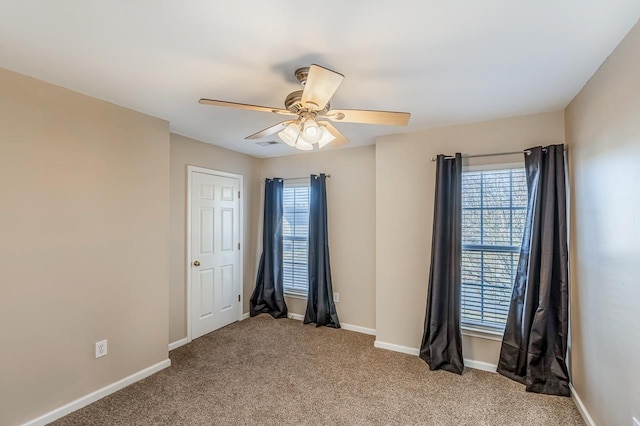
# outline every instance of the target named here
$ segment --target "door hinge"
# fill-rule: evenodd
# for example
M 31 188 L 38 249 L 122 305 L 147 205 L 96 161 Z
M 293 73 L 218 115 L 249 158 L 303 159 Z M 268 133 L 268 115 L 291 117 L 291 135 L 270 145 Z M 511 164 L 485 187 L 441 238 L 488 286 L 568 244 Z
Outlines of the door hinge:
M 240 191 L 238 191 L 238 197 L 240 200 Z
M 242 301 L 241 300 L 241 295 L 238 295 L 238 302 Z
M 239 242 L 238 244 L 238 249 L 239 251 L 241 246 Z

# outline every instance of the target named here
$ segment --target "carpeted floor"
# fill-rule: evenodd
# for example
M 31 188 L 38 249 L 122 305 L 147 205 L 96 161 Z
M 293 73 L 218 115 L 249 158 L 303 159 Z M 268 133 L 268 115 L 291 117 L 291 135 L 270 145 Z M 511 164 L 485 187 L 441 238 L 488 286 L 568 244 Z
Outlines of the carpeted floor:
M 584 425 L 571 399 L 527 393 L 523 386 L 496 374 L 470 369 L 460 376 L 444 372 L 431 372 L 426 364 L 417 357 L 373 348 L 374 337 L 348 331 L 316 327 L 287 319 L 273 320 L 270 316 L 262 315 L 223 328 L 171 352 L 171 367 L 57 421 L 55 425 L 274 425 L 292 424 L 337 425 L 367 424 L 438 425 Z

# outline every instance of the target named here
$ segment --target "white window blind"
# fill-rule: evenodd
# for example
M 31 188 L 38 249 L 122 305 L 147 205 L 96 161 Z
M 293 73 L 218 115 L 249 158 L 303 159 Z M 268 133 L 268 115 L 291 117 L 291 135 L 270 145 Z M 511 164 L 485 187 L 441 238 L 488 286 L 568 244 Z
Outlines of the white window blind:
M 514 279 L 517 267 L 526 216 L 527 196 L 526 175 L 523 167 L 497 170 L 469 171 L 462 172 L 462 301 L 461 322 L 467 325 L 503 329 L 506 322 Z
M 308 291 L 308 246 L 309 224 L 309 200 L 310 190 L 308 180 L 298 181 L 285 181 L 283 200 L 283 212 L 284 216 L 283 225 L 283 280 L 285 293 L 301 295 L 306 295 Z

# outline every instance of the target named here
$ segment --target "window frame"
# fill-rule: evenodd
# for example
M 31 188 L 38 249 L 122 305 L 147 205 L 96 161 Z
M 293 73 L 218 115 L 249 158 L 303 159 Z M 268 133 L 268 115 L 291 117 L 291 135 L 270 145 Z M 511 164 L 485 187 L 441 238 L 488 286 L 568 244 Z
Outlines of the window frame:
M 284 295 L 288 297 L 300 299 L 307 300 L 308 292 L 308 258 L 307 261 L 307 290 L 304 292 L 300 290 L 285 286 L 283 281 L 283 287 Z M 297 188 L 304 187 L 308 188 L 310 192 L 310 178 L 298 178 L 294 179 L 290 179 L 284 180 L 283 197 L 284 195 L 284 191 L 288 188 Z M 284 235 L 284 228 L 283 230 L 283 241 L 288 238 Z M 306 239 L 308 247 L 308 233 Z M 283 276 L 284 274 L 284 261 L 283 263 Z M 284 205 L 283 207 L 283 217 L 284 215 Z M 309 194 L 309 203 L 310 201 L 310 193 Z M 284 248 L 283 250 L 283 258 L 284 256 Z
M 460 325 L 462 334 L 468 336 L 498 341 L 502 341 L 504 333 L 504 326 L 494 326 L 477 323 L 463 322 L 461 314 L 461 320 Z M 524 160 L 519 162 L 492 163 L 476 165 L 463 165 L 462 173 L 470 172 L 491 171 L 496 171 L 512 169 L 524 169 L 525 165 Z M 499 250 L 507 247 L 494 246 L 499 249 L 495 252 L 506 251 L 504 250 Z M 465 244 L 461 246 L 461 252 L 464 251 Z M 508 252 L 514 252 L 510 245 Z M 482 246 L 475 245 L 477 249 Z M 462 281 L 459 285 L 462 286 Z M 516 252 L 519 254 L 519 250 Z

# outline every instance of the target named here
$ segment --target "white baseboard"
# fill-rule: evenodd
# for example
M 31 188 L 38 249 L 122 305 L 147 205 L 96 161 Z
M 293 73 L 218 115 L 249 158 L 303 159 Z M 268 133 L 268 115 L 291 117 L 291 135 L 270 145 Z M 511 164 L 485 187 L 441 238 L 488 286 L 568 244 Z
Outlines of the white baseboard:
M 464 363 L 465 367 L 467 367 L 485 371 L 495 373 L 497 372 L 497 364 L 493 364 L 481 361 L 474 360 L 470 359 L 464 359 Z
M 376 335 L 376 331 L 375 329 L 367 328 L 359 326 L 348 324 L 341 323 L 341 328 L 345 330 L 352 331 L 374 336 Z
M 341 328 L 345 330 L 357 332 L 370 335 L 376 335 L 376 330 L 355 325 L 341 323 Z M 304 315 L 292 313 L 289 313 L 288 316 L 289 319 L 297 320 L 301 321 L 304 320 Z
M 586 424 L 589 426 L 596 426 L 596 424 L 590 415 L 584 404 L 575 389 L 571 383 L 569 386 L 571 391 L 571 395 L 577 408 Z
M 171 351 L 188 343 L 190 343 L 191 340 L 187 337 L 184 338 L 171 343 L 170 343 L 168 347 L 169 351 Z
M 243 313 L 241 320 L 244 320 L 249 318 L 250 317 L 250 313 L 248 311 L 247 313 Z
M 388 350 L 407 354 L 417 356 L 419 355 L 419 349 L 410 347 L 403 346 L 376 340 L 374 343 L 374 347 Z
M 419 349 L 410 347 L 403 346 L 377 340 L 374 343 L 374 347 L 393 351 L 407 354 L 417 356 L 419 355 Z M 495 373 L 497 369 L 497 365 L 480 361 L 469 359 L 464 359 L 464 365 L 467 367 L 476 369 Z
M 170 366 L 171 362 L 169 358 L 156 364 L 146 368 L 120 380 L 104 387 L 98 390 L 88 394 L 65 405 L 49 412 L 33 420 L 27 422 L 22 426 L 38 426 L 45 425 L 101 399 L 119 390 L 124 388 Z

